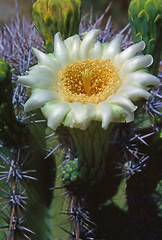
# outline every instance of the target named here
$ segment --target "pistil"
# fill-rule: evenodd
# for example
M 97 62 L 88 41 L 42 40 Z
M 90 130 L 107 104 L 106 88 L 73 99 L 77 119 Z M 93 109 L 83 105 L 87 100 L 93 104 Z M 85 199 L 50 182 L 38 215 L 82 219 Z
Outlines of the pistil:
M 90 96 L 91 94 L 91 84 L 92 70 L 86 69 L 82 72 L 82 79 L 84 86 L 84 90 L 85 88 L 86 95 Z

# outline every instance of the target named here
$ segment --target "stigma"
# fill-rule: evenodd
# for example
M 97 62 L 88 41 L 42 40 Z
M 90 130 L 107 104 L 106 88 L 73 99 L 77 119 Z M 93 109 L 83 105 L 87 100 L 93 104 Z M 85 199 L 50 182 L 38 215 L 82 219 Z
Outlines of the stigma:
M 91 82 L 92 70 L 86 69 L 82 72 L 82 79 L 85 91 L 88 96 L 90 96 L 91 92 Z

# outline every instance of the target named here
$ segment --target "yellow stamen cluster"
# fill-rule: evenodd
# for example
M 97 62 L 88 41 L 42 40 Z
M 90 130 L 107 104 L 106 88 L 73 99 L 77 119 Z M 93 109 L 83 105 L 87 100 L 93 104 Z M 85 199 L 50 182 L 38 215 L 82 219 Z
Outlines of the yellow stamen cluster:
M 104 60 L 96 59 L 92 60 L 87 58 L 86 60 L 76 61 L 72 64 L 66 65 L 64 69 L 60 71 L 60 86 L 62 94 L 65 100 L 69 102 L 79 102 L 85 104 L 89 103 L 96 104 L 105 100 L 111 95 L 113 95 L 120 86 L 120 79 L 118 74 L 115 68 L 110 60 Z

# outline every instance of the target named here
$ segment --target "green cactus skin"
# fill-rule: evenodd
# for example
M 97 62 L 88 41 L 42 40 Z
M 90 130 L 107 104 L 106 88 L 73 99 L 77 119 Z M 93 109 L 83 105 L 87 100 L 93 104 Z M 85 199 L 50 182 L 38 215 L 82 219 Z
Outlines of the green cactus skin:
M 13 145 L 13 141 L 15 143 L 16 141 L 14 132 L 18 131 L 17 124 L 18 126 L 18 121 L 17 123 L 12 103 L 12 91 L 13 91 L 11 79 L 11 73 L 9 65 L 5 62 L 1 60 L 0 61 L 0 139 L 2 139 L 6 144 Z M 11 132 L 13 132 L 13 135 L 11 135 Z M 14 125 L 14 129 L 13 127 Z
M 161 179 L 158 183 L 156 188 L 155 199 L 157 199 L 156 202 L 157 202 L 158 212 L 158 216 L 162 218 L 162 181 Z
M 70 158 L 75 160 L 72 160 L 71 165 L 77 159 L 75 159 L 76 155 L 78 157 L 77 164 L 77 174 L 75 169 L 71 169 L 67 162 L 64 167 L 65 175 L 63 177 L 65 181 L 66 178 L 67 182 L 72 176 L 71 174 L 75 173 L 75 177 L 79 179 L 85 186 L 91 185 L 98 185 L 104 177 L 105 173 L 105 166 L 106 158 L 108 154 L 109 150 L 109 146 L 110 134 L 112 129 L 114 125 L 112 124 L 107 130 L 103 130 L 98 122 L 93 122 L 85 131 L 80 129 L 69 128 L 62 126 L 57 130 L 61 141 L 64 143 L 67 148 L 67 143 L 65 143 L 65 135 L 71 136 L 72 144 L 73 145 L 68 147 L 75 150 L 72 150 L 72 158 Z M 70 169 L 72 172 L 70 173 Z
M 5 132 L 3 131 L 7 131 L 7 125 L 5 125 L 4 121 L 8 122 L 9 118 L 13 120 L 14 119 L 15 121 L 15 117 L 12 105 L 12 91 L 13 91 L 11 83 L 11 73 L 9 65 L 5 62 L 1 60 L 0 61 L 0 99 L 0 136 Z M 6 110 L 6 114 L 5 112 Z
M 14 109 L 12 105 L 12 98 L 13 90 L 11 78 L 12 75 L 10 69 L 9 65 L 5 62 L 1 60 L 0 61 L 0 137 L 6 145 L 15 146 L 17 145 L 17 136 L 21 137 L 22 136 L 24 137 L 19 141 L 23 143 L 25 139 L 26 134 L 28 134 L 28 129 L 21 123 L 16 120 Z
M 57 32 L 61 32 L 61 34 L 63 38 L 64 39 L 76 33 L 78 33 L 80 21 L 81 1 L 79 0 L 61 0 L 63 1 L 57 0 L 37 0 L 33 5 L 33 11 L 32 13 L 34 22 L 37 29 L 41 37 L 43 38 L 47 52 L 53 52 L 53 42 L 54 34 Z
M 160 59 L 161 50 L 162 46 L 161 38 L 162 26 L 162 4 L 161 0 L 131 0 L 129 7 L 128 12 L 129 21 L 131 25 L 133 37 L 133 39 L 135 43 L 141 41 L 139 40 L 144 40 L 146 44 L 146 47 L 144 51 L 144 54 L 150 54 L 152 55 L 154 59 L 154 63 L 153 64 L 150 68 L 150 72 L 156 75 L 157 76 Z

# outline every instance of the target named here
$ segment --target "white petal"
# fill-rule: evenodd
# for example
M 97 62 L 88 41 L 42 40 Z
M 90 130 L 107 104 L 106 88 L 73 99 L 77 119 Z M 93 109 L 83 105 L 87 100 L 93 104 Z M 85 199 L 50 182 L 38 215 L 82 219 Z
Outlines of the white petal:
M 124 78 L 123 83 L 124 84 L 128 84 L 126 85 L 131 84 L 138 85 L 146 87 L 147 86 L 152 85 L 156 87 L 160 86 L 159 85 L 160 80 L 156 77 L 150 74 L 145 72 L 139 72 L 141 71 L 129 74 Z
M 84 60 L 88 58 L 89 52 L 89 51 L 94 45 L 97 40 L 96 38 L 99 32 L 99 30 L 95 29 L 93 29 L 87 33 L 83 39 L 83 41 L 81 43 L 80 47 L 80 51 L 81 59 Z
M 30 71 L 28 72 L 30 76 L 31 75 L 41 75 L 41 76 L 43 75 L 52 79 L 54 76 L 54 72 L 53 70 L 48 68 L 44 66 L 41 66 L 37 64 L 37 65 L 32 66 L 34 67 L 29 68 Z
M 74 117 L 72 111 L 69 111 L 66 116 L 64 122 L 64 126 L 68 127 L 73 128 L 75 124 Z
M 129 47 L 122 52 L 117 55 L 114 60 L 115 66 L 118 68 L 120 68 L 124 61 L 125 61 L 131 58 L 136 55 L 136 54 L 140 52 L 145 48 L 145 44 L 144 41 L 142 41 L 140 42 L 135 44 Z
M 71 62 L 75 60 L 79 60 L 80 58 L 78 57 L 79 53 L 78 55 L 79 51 L 79 42 L 80 40 L 78 35 L 73 35 L 75 36 L 70 37 L 65 40 L 64 41 L 65 44 L 68 50 L 69 54 L 69 58 Z M 75 49 L 75 48 L 77 44 L 77 49 Z M 74 48 L 74 52 L 73 54 L 73 50 Z
M 106 49 L 105 48 L 103 54 L 102 58 L 103 60 L 110 59 L 110 60 L 114 59 L 114 58 L 120 51 L 121 44 L 124 36 L 120 34 L 118 34 L 108 45 Z
M 78 35 L 74 35 L 73 38 L 73 45 L 71 51 L 72 60 L 75 61 L 80 59 L 80 47 L 81 41 Z
M 122 76 L 135 71 L 139 69 L 145 68 L 149 66 L 153 63 L 153 59 L 151 55 L 139 55 L 134 57 L 129 60 L 128 60 L 124 63 L 119 71 L 119 75 Z
M 102 127 L 103 129 L 107 129 L 107 128 L 109 124 L 112 120 L 113 118 L 113 112 L 110 104 L 106 102 L 101 102 L 103 103 L 98 104 L 97 108 L 98 116 L 98 120 L 101 120 L 102 122 Z
M 112 103 L 113 114 L 114 118 L 114 122 L 132 122 L 134 119 L 134 112 L 129 111 L 126 109 L 120 106 L 114 105 Z
M 38 60 L 38 64 L 42 65 L 43 66 L 47 67 L 55 71 L 59 70 L 60 68 L 60 64 L 46 54 L 38 50 L 39 49 L 32 48 L 33 51 Z
M 132 100 L 137 100 L 141 98 L 149 99 L 148 98 L 150 97 L 150 93 L 144 89 L 140 87 L 132 85 L 128 85 L 126 86 L 120 87 L 117 92 L 117 94 L 125 96 L 131 99 Z
M 64 120 L 67 114 L 70 110 L 70 105 L 67 103 L 60 103 L 53 105 L 50 109 L 47 114 L 48 114 L 48 126 L 52 128 L 54 130 L 63 123 Z M 42 111 L 44 114 L 44 110 L 42 107 Z
M 68 50 L 71 51 L 73 43 L 73 37 L 71 37 L 73 36 L 69 37 L 63 41 Z
M 61 35 L 59 32 L 55 34 L 54 39 L 54 54 L 57 60 L 59 60 L 62 66 L 66 65 L 66 64 L 70 63 L 69 52 L 65 44 L 62 39 Z
M 55 87 L 60 80 L 59 73 L 59 71 L 55 71 L 44 66 L 41 66 L 37 64 L 37 65 L 34 66 L 28 69 L 31 70 L 27 73 L 32 76 L 34 75 L 35 77 L 35 75 L 40 76 L 44 76 L 50 78 L 52 81 L 54 86 L 55 84 Z
M 28 75 L 24 75 L 26 76 L 19 76 L 18 78 L 18 82 L 19 82 L 25 86 L 27 87 L 34 88 L 41 88 L 50 89 L 53 85 L 53 81 L 49 78 L 45 76 L 37 75 L 32 75 L 34 76 Z
M 129 111 L 134 112 L 137 108 L 132 102 L 131 100 L 124 96 L 118 95 L 113 95 L 109 97 L 107 101 L 109 103 L 116 105 L 118 105 L 125 109 Z
M 76 102 L 75 103 L 71 103 L 71 110 L 73 113 L 74 117 L 74 121 L 77 123 L 79 123 L 85 121 L 87 116 L 87 110 L 84 106 L 84 104 Z
M 97 111 L 96 105 L 92 104 L 86 104 L 85 106 L 87 110 L 87 121 L 95 120 L 94 119 L 96 115 L 96 111 Z
M 89 56 L 90 59 L 101 58 L 103 50 L 103 46 L 101 42 L 97 41 L 94 46 L 90 51 Z
M 38 89 L 34 89 L 36 90 L 33 90 L 31 95 L 29 99 L 27 101 L 24 106 L 24 110 L 26 111 L 30 111 L 35 109 L 40 108 L 44 105 L 49 101 L 54 99 L 57 98 L 56 94 L 54 92 L 46 90 Z
M 70 104 L 71 108 L 71 110 L 67 115 L 65 120 L 64 125 L 69 127 L 72 128 L 79 128 L 83 130 L 85 130 L 89 125 L 92 120 L 95 120 L 96 114 L 96 106 L 92 104 L 84 104 L 86 105 L 77 102 L 76 103 L 72 103 Z
M 74 120 L 75 123 L 81 126 L 79 127 L 82 129 L 88 128 L 87 127 L 87 126 L 92 119 L 94 119 L 96 113 L 96 109 L 95 105 L 91 104 L 83 104 L 76 102 L 77 103 L 72 103 L 71 106 L 71 110 L 73 114 Z

